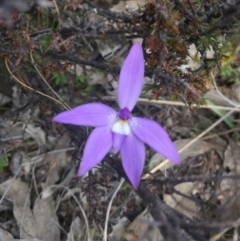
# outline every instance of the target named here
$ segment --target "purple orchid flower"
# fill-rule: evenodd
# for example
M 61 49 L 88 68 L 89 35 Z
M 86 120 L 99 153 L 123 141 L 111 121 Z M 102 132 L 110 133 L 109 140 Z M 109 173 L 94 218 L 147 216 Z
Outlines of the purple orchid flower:
M 123 167 L 130 181 L 135 189 L 138 187 L 144 166 L 145 158 L 145 151 L 144 142 L 158 152 L 169 159 L 176 164 L 180 164 L 180 158 L 177 150 L 164 129 L 156 122 L 150 119 L 132 116 L 131 112 L 137 101 L 142 89 L 144 77 L 144 59 L 141 44 L 135 43 L 132 47 L 122 66 L 119 79 L 118 100 L 120 111 L 116 111 L 107 105 L 100 103 L 93 103 L 85 104 L 59 114 L 53 118 L 53 121 L 61 123 L 85 126 L 89 126 L 96 127 L 90 135 L 86 143 L 78 174 L 80 176 L 84 174 L 99 163 L 112 148 L 115 153 L 120 151 Z

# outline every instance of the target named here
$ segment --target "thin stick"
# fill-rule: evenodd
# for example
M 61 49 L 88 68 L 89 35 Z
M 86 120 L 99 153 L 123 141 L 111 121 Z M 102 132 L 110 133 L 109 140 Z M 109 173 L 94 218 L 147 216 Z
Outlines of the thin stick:
M 183 102 L 176 101 L 160 100 L 151 100 L 144 98 L 140 98 L 139 97 L 138 102 L 145 103 L 161 104 L 166 105 L 182 106 L 187 107 Z M 223 106 L 215 105 L 207 105 L 209 104 L 199 105 L 193 104 L 192 107 L 205 108 L 209 109 L 213 109 L 228 110 L 228 111 L 233 110 L 239 112 L 240 110 L 240 108 L 232 107 Z M 109 96 L 105 96 L 101 98 L 104 100 L 116 101 L 116 97 Z
M 107 236 L 108 226 L 108 222 L 110 214 L 111 207 L 114 199 L 120 189 L 123 184 L 125 180 L 124 178 L 121 178 L 119 183 L 118 186 L 113 194 L 108 206 L 106 215 L 105 224 L 104 230 L 103 241 L 107 241 Z
M 222 117 L 214 123 L 204 131 L 191 141 L 178 151 L 180 153 L 184 152 L 183 151 L 194 143 L 202 137 L 207 133 L 217 126 L 219 124 L 226 118 L 231 115 L 234 111 L 235 110 L 232 110 L 228 112 Z M 149 171 L 150 173 L 154 173 L 156 172 L 164 166 L 170 161 L 169 159 L 165 159 L 164 161 L 159 164 Z M 145 179 L 149 177 L 150 176 L 149 172 L 142 177 L 142 179 Z

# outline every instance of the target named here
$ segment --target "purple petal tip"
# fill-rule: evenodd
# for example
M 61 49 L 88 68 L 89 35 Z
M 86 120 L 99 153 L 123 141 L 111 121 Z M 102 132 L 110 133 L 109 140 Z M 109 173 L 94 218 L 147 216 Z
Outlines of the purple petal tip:
M 156 122 L 146 118 L 141 118 L 135 117 L 133 118 L 135 125 L 132 126 L 132 130 L 133 132 L 140 140 L 148 145 L 156 151 L 164 156 L 176 164 L 180 164 L 181 162 L 180 156 L 174 144 L 170 138 L 167 132 Z
M 144 76 L 144 59 L 142 47 L 139 43 L 135 43 L 132 47 L 122 66 L 119 78 L 118 100 L 120 108 L 122 109 L 124 108 L 128 108 L 130 112 L 134 107 L 141 92 L 143 84 Z

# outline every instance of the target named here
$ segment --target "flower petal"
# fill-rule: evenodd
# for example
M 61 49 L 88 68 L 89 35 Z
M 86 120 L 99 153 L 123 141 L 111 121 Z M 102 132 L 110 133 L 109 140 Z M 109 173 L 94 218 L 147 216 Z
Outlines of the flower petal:
M 110 150 L 112 146 L 112 133 L 109 127 L 99 127 L 95 129 L 94 129 L 92 133 L 90 135 L 86 143 L 84 150 L 83 156 L 78 173 L 79 176 L 83 175 L 100 162 Z
M 120 134 L 112 132 L 113 138 L 113 150 L 115 153 L 119 152 L 120 149 L 123 142 L 127 136 L 125 135 Z
M 100 126 L 109 125 L 112 121 L 112 120 L 116 118 L 117 113 L 115 110 L 108 106 L 100 103 L 88 103 L 90 104 L 86 104 L 79 106 L 67 111 L 65 111 L 57 115 L 53 118 L 53 121 L 61 123 L 77 125 L 83 125 L 96 127 Z
M 134 134 L 142 141 L 161 154 L 175 163 L 178 164 L 181 162 L 180 157 L 176 148 L 165 130 L 156 122 L 152 120 L 144 118 L 135 117 L 133 118 L 132 119 L 131 128 Z
M 137 189 L 139 185 L 142 172 L 144 167 L 145 157 L 145 150 L 143 142 L 138 139 L 138 138 L 131 134 L 131 135 L 127 136 L 123 143 L 122 144 L 121 149 L 121 153 L 122 163 L 125 171 L 130 181 L 135 189 Z
M 121 109 L 126 108 L 128 108 L 130 112 L 134 107 L 141 92 L 143 84 L 144 76 L 144 60 L 142 47 L 139 43 L 135 43 L 132 47 L 122 66 L 119 79 L 118 96 L 119 105 Z

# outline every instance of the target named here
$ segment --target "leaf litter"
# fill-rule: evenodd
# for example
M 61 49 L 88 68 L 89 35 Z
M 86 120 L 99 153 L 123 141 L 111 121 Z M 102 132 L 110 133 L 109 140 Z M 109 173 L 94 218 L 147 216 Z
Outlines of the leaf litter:
M 0 185 L 0 194 L 5 195 L 4 197 L 9 200 L 13 203 L 13 214 L 19 227 L 20 237 L 24 239 L 30 239 L 34 237 L 39 239 L 48 241 L 53 240 L 59 240 L 60 234 L 57 217 L 54 211 L 53 201 L 52 197 L 47 200 L 37 199 L 34 204 L 33 210 L 30 209 L 30 201 L 29 197 L 30 193 L 30 190 L 27 184 L 18 179 L 10 179 Z
M 98 167 L 91 173 L 79 182 L 75 175 L 76 164 L 71 161 L 74 148 L 71 147 L 71 140 L 68 133 L 58 135 L 59 139 L 53 138 L 41 127 L 31 122 L 39 117 L 40 111 L 33 115 L 28 112 L 18 125 L 11 128 L 12 123 L 8 122 L 9 127 L 3 131 L 11 130 L 11 136 L 20 136 L 25 129 L 23 143 L 29 141 L 35 148 L 15 149 L 10 160 L 9 170 L 12 177 L 5 177 L 5 181 L 0 184 L 0 194 L 4 199 L 1 206 L 5 212 L 12 209 L 14 219 L 19 229 L 18 236 L 22 239 L 57 240 L 62 236 L 67 240 L 83 240 L 86 236 L 86 224 L 83 216 L 75 202 L 73 195 L 77 198 L 90 222 L 90 227 L 93 231 L 93 236 L 97 237 L 101 232 L 107 204 L 117 182 L 117 175 L 107 163 Z M 161 194 L 163 201 L 170 207 L 187 217 L 194 220 L 204 220 L 204 218 L 209 217 L 212 212 L 223 218 L 219 213 L 213 210 L 207 214 L 203 206 L 211 200 L 220 200 L 222 206 L 226 209 L 229 200 L 234 196 L 233 205 L 238 205 L 237 198 L 237 181 L 230 179 L 225 179 L 220 182 L 220 189 L 214 184 L 203 181 L 184 181 L 178 184 L 169 184 L 162 191 L 157 187 L 149 186 Z M 218 137 L 206 141 L 200 140 L 180 154 L 184 164 L 178 167 L 166 165 L 158 172 L 155 178 L 178 176 L 184 178 L 187 169 L 188 175 L 193 174 L 205 175 L 210 174 L 214 176 L 221 170 L 221 158 L 224 157 L 222 175 L 231 175 L 239 173 L 237 165 L 238 147 L 231 142 L 226 149 L 226 141 Z M 141 200 L 136 192 L 131 192 L 131 187 L 127 185 L 119 193 L 113 204 L 109 224 L 109 240 L 120 240 L 124 238 L 128 240 L 164 240 L 148 210 L 143 208 Z M 198 120 L 204 120 L 200 117 L 190 117 L 190 121 L 186 125 L 185 116 L 181 114 L 181 106 L 178 112 L 171 110 L 173 122 L 177 122 L 178 126 L 171 128 L 172 124 L 162 114 L 159 120 L 169 128 L 171 135 L 178 136 L 179 140 L 174 142 L 179 150 L 194 138 L 195 133 L 193 127 Z M 158 154 L 153 155 L 147 151 L 149 157 L 148 170 L 165 159 Z M 156 112 L 165 111 L 164 107 L 152 107 L 148 111 L 148 115 Z M 223 215 L 228 218 L 234 215 L 229 211 Z M 45 154 L 46 146 L 51 146 L 49 153 Z M 25 126 L 30 126 L 31 133 L 26 131 Z M 15 143 L 6 142 L 6 148 Z M 1 231 L 1 235 L 5 238 L 8 234 Z M 62 129 L 57 128 L 58 132 L 62 133 Z M 63 186 L 69 187 L 65 191 Z M 236 219 L 239 215 L 235 211 Z M 8 204 L 3 205 L 7 200 Z M 142 111 L 146 107 L 142 106 Z M 182 127 L 184 131 L 180 131 Z
M 79 146 L 72 147 L 74 135 L 69 136 L 65 131 L 71 134 L 70 128 L 46 124 L 41 118 L 50 119 L 54 113 L 48 109 L 44 109 L 46 103 L 40 103 L 39 105 L 19 115 L 17 119 L 1 122 L 1 152 L 6 156 L 9 163 L 9 168 L 4 168 L 0 175 L 0 198 L 0 239 L 41 240 L 86 240 L 86 225 L 83 215 L 76 201 L 82 206 L 89 222 L 90 236 L 91 240 L 99 240 L 102 236 L 106 210 L 110 198 L 119 180 L 119 173 L 111 167 L 108 162 L 96 168 L 82 179 L 76 178 L 76 172 L 83 143 Z M 228 178 L 221 180 L 218 176 L 230 176 L 239 175 L 239 145 L 232 141 L 233 135 L 218 136 L 218 133 L 223 131 L 226 126 L 222 125 L 216 130 L 215 137 L 205 141 L 200 139 L 180 154 L 183 162 L 178 168 L 166 165 L 148 180 L 144 181 L 150 190 L 154 192 L 156 196 L 174 210 L 176 215 L 181 214 L 192 222 L 209 220 L 221 227 L 234 227 L 224 222 L 239 219 L 239 180 Z M 143 203 L 137 192 L 132 191 L 131 186 L 127 183 L 119 192 L 111 210 L 109 224 L 109 240 L 164 240 L 158 228 L 159 223 L 151 217 L 147 204 Z M 186 115 L 185 108 L 147 106 L 138 104 L 136 111 L 153 118 L 157 116 L 158 121 L 166 127 L 179 149 L 193 139 L 206 123 L 203 121 L 211 121 L 212 113 L 197 109 L 192 113 Z M 9 100 L 17 108 L 28 102 L 27 98 L 22 98 L 23 94 L 20 87 L 15 85 L 13 98 Z M 206 229 L 200 223 L 197 229 L 201 231 L 199 236 L 203 234 L 207 237 L 216 237 L 216 241 L 225 234 L 215 229 Z M 147 155 L 149 160 L 146 169 L 146 173 L 154 166 L 165 159 L 164 158 L 148 150 Z M 111 82 L 114 76 L 94 74 L 92 82 L 96 85 L 100 84 L 106 88 L 107 83 Z M 227 85 L 227 95 L 235 101 L 239 101 L 239 83 L 235 83 L 230 90 Z M 215 103 L 230 106 L 214 91 L 210 91 L 209 95 Z M 109 55 L 109 61 L 115 61 L 110 54 L 107 40 L 104 48 L 99 51 L 102 57 Z M 125 3 L 120 1 L 119 6 L 115 6 L 119 12 L 126 12 Z M 182 180 L 179 184 L 170 182 L 176 177 Z M 78 75 L 84 74 L 85 70 L 82 66 Z M 191 177 L 198 176 L 201 180 L 191 180 Z M 138 1 L 128 1 L 128 5 L 134 4 Z M 161 181 L 165 179 L 170 180 L 167 184 Z M 96 42 L 97 48 L 101 48 L 100 44 Z M 58 136 L 57 140 L 51 136 Z M 210 177 L 210 181 L 203 177 Z M 76 152 L 72 151 L 76 148 Z

